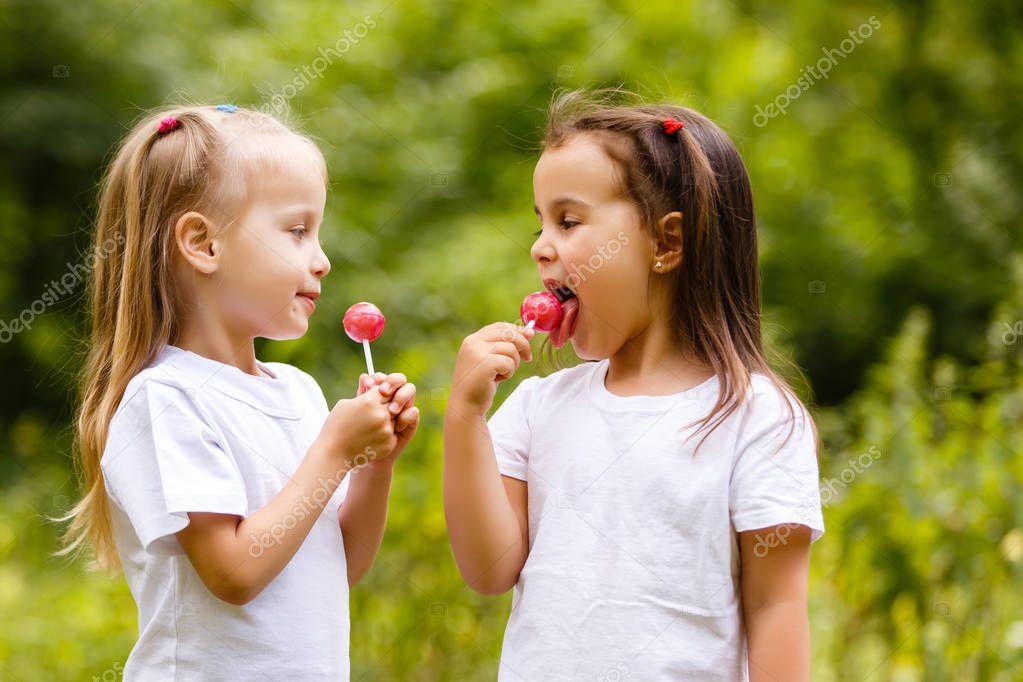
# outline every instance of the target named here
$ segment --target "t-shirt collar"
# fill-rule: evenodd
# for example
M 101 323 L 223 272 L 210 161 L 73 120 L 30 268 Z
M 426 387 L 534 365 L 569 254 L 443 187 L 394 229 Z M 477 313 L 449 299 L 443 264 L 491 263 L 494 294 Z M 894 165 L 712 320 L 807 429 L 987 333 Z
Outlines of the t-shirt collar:
M 238 368 L 172 345 L 166 345 L 158 354 L 152 365 L 167 373 L 178 383 L 197 393 L 212 389 L 248 404 L 271 416 L 289 419 L 299 419 L 301 415 L 288 382 L 276 370 L 257 360 L 257 366 L 269 376 L 254 376 L 243 371 Z
M 665 412 L 666 407 L 677 405 L 691 405 L 695 403 L 701 403 L 718 391 L 718 380 L 716 375 L 709 378 L 698 385 L 673 394 L 650 396 L 652 395 L 619 396 L 610 392 L 605 385 L 605 381 L 609 366 L 609 360 L 605 359 L 593 364 L 588 384 L 588 392 L 591 399 L 596 405 L 605 410 L 622 412 L 645 411 Z

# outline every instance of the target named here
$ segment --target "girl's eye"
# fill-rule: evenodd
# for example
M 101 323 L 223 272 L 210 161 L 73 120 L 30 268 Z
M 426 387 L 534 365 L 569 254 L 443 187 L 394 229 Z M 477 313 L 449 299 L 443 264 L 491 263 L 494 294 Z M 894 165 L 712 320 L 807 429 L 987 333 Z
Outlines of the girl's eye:
M 306 233 L 308 229 L 303 226 L 297 226 L 290 229 L 289 232 L 299 238 L 302 238 Z
M 580 222 L 569 219 L 563 219 L 559 223 L 563 229 L 569 229 L 574 227 L 580 224 Z M 539 237 L 542 233 L 542 228 L 535 232 L 533 236 Z

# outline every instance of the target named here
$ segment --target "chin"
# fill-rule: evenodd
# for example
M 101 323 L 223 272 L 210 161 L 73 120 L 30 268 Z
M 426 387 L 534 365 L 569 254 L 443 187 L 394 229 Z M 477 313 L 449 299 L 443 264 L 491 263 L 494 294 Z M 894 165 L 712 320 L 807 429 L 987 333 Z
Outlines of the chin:
M 576 354 L 581 360 L 588 361 L 600 361 L 608 358 L 610 354 L 580 350 L 576 350 Z
M 600 361 L 610 356 L 606 353 L 602 353 L 597 349 L 591 347 L 583 341 L 573 337 L 568 340 L 576 355 L 581 359 L 587 361 Z
M 301 329 L 296 329 L 287 334 L 283 340 L 293 340 L 298 339 L 302 337 L 307 333 L 308 329 L 308 324 L 304 324 Z
M 577 329 L 575 334 L 569 340 L 576 355 L 581 359 L 587 361 L 598 361 L 610 358 L 621 348 L 621 343 L 616 344 L 615 340 L 611 338 L 594 339 L 588 336 L 582 329 Z
M 283 341 L 294 340 L 300 338 L 305 335 L 308 330 L 308 322 L 300 325 L 293 325 L 288 328 L 284 329 L 267 330 L 259 335 L 270 340 Z

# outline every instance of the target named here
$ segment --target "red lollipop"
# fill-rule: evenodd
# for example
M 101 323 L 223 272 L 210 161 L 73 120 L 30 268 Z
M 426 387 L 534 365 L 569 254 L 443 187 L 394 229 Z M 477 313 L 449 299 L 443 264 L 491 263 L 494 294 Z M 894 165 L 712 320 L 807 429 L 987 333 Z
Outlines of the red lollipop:
M 353 305 L 347 310 L 343 318 L 343 326 L 348 336 L 355 341 L 363 344 L 369 375 L 374 375 L 374 370 L 369 342 L 376 340 L 383 332 L 386 320 L 384 316 L 377 306 L 367 302 L 361 302 Z
M 557 328 L 562 319 L 562 305 L 554 294 L 547 291 L 538 291 L 526 296 L 520 308 L 520 315 L 527 328 L 535 328 L 541 331 L 549 332 Z

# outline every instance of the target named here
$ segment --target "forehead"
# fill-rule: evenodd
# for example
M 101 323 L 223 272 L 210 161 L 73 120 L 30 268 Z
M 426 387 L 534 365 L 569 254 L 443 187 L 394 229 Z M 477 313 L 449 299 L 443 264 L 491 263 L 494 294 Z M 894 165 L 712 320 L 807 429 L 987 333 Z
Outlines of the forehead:
M 249 207 L 256 204 L 277 204 L 286 203 L 306 206 L 311 210 L 318 211 L 322 209 L 326 196 L 326 178 L 324 161 L 317 149 L 309 141 L 288 132 L 273 134 L 257 134 L 248 139 L 236 139 L 228 150 L 228 183 L 232 177 L 243 181 L 245 186 L 237 188 L 237 193 Z
M 252 190 L 249 194 L 250 201 L 267 205 L 281 205 L 313 212 L 322 211 L 326 197 L 326 187 L 324 179 L 316 166 L 294 159 L 290 159 L 268 167 L 264 171 L 255 175 L 252 183 Z
M 563 195 L 569 194 L 596 201 L 621 197 L 622 177 L 621 166 L 607 153 L 607 146 L 611 141 L 591 133 L 581 133 L 570 136 L 559 146 L 546 149 L 541 156 L 534 171 L 534 193 L 539 203 Z

